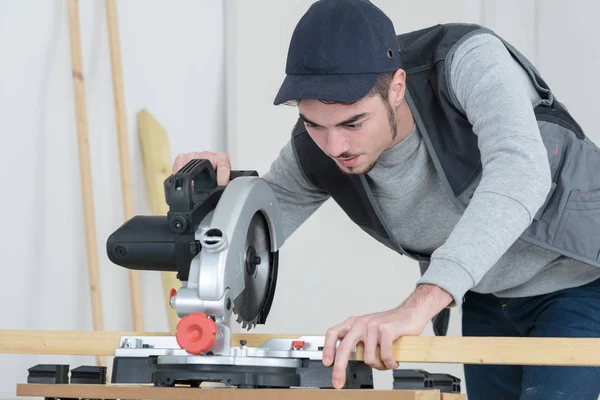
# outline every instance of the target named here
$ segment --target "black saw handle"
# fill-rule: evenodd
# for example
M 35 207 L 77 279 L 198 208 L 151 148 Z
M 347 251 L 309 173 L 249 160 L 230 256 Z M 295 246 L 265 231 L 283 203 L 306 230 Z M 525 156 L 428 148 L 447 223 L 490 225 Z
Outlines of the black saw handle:
M 200 243 L 195 240 L 195 231 L 206 215 L 215 208 L 225 187 L 217 185 L 216 174 L 211 162 L 206 159 L 195 159 L 190 161 L 176 173 L 168 177 L 164 182 L 165 198 L 170 210 L 166 216 L 134 216 L 115 231 L 107 240 L 107 253 L 113 263 L 129 269 L 163 271 L 177 271 L 179 280 L 187 280 L 191 261 L 201 249 Z M 258 176 L 257 170 L 232 170 L 230 176 L 230 181 L 239 177 Z
M 215 169 L 210 161 L 206 159 L 192 159 L 177 172 L 166 179 L 164 185 L 166 200 L 171 212 L 181 212 L 192 211 L 194 204 L 205 199 L 210 193 L 219 188 L 217 182 Z M 258 176 L 257 171 L 251 170 L 232 170 L 230 173 L 230 181 L 236 178 L 246 176 Z

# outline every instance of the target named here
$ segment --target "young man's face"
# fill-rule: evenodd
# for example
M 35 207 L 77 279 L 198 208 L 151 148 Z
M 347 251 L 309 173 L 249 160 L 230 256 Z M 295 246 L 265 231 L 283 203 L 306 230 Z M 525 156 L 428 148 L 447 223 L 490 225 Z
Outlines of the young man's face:
M 363 174 L 369 172 L 383 151 L 393 146 L 397 141 L 396 111 L 392 104 L 378 96 L 373 96 L 364 98 L 353 104 L 327 104 L 315 99 L 304 99 L 299 102 L 298 107 L 300 116 L 304 121 L 308 133 L 321 150 L 335 161 L 341 170 L 348 174 Z

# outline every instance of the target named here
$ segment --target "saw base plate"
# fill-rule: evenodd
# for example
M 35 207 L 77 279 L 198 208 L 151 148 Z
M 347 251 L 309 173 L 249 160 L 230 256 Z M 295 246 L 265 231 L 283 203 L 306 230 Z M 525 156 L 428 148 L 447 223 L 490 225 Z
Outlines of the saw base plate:
M 162 364 L 157 362 L 157 357 L 116 357 L 113 366 L 112 382 L 118 384 L 134 383 L 138 384 L 143 383 L 153 384 L 159 387 L 171 387 L 177 385 L 183 385 L 193 387 L 198 387 L 205 382 L 214 382 L 229 386 L 241 388 L 333 388 L 331 380 L 331 367 L 325 367 L 320 360 L 299 360 L 299 367 L 255 365 L 192 364 L 183 362 L 176 364 Z M 365 388 L 373 388 L 372 368 L 362 362 L 354 361 L 348 363 L 346 388 L 358 389 Z
M 201 355 L 191 355 L 179 347 L 173 336 L 122 336 L 120 348 L 115 349 L 111 381 L 114 384 L 150 384 L 156 387 L 169 387 L 178 386 L 199 387 L 206 383 L 239 388 L 276 388 L 280 389 L 295 388 L 333 388 L 332 381 L 333 368 L 324 366 L 322 360 L 324 336 L 300 336 L 293 338 L 274 337 L 269 339 L 257 347 L 247 346 L 246 340 L 240 340 L 240 346 L 231 346 L 229 328 L 219 324 L 221 334 L 213 350 Z M 460 380 L 446 374 L 433 374 L 420 370 L 398 370 L 394 370 L 394 389 L 432 389 L 436 388 L 448 393 L 460 393 Z M 355 348 L 349 357 L 346 373 L 345 389 L 364 389 L 373 388 L 373 369 L 356 357 Z

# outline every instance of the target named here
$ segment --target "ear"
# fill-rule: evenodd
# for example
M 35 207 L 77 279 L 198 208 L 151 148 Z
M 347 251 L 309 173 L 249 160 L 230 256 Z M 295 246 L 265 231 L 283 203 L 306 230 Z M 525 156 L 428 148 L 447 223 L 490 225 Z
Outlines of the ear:
M 393 107 L 396 107 L 401 104 L 404 100 L 405 91 L 406 85 L 406 74 L 403 69 L 399 69 L 393 74 L 392 81 L 390 87 L 390 100 Z

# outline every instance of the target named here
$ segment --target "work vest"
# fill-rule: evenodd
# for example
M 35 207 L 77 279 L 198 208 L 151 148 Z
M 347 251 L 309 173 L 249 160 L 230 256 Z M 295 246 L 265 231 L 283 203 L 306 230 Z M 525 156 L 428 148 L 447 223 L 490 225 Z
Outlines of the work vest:
M 534 66 L 511 45 L 499 37 L 516 61 L 528 72 L 542 100 L 532 105 L 547 153 L 551 171 L 552 185 L 545 202 L 536 214 L 533 221 L 520 237 L 524 241 L 595 266 L 600 267 L 600 150 L 587 137 L 563 104 L 559 102 Z M 406 100 L 431 158 L 448 194 L 460 211 L 466 208 L 481 178 L 482 164 L 476 136 L 470 123 L 449 88 L 447 67 L 456 48 L 473 35 L 488 33 L 498 36 L 492 30 L 473 24 L 442 24 L 397 36 L 402 66 L 406 73 Z M 405 251 L 392 235 L 392 231 L 377 206 L 365 175 L 348 175 L 341 172 L 334 161 L 322 152 L 309 136 L 300 118 L 292 130 L 292 142 L 301 170 L 312 183 L 327 192 L 356 224 L 373 237 L 390 248 L 419 262 L 422 272 L 428 266 L 429 255 Z

